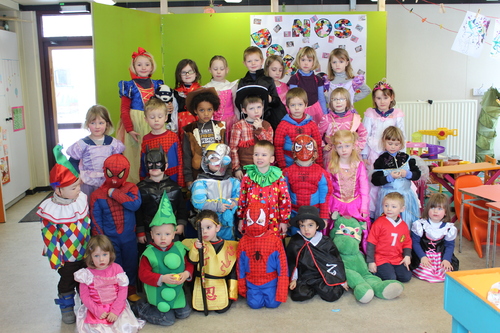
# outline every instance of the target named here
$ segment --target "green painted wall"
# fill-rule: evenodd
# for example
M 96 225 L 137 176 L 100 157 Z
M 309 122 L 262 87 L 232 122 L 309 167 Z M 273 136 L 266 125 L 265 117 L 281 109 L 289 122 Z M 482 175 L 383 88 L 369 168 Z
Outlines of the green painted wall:
M 140 46 L 153 53 L 158 66 L 153 78 L 158 79 L 163 78 L 166 84 L 173 87 L 175 82 L 174 68 L 181 59 L 190 58 L 196 62 L 202 75 L 201 83 L 205 85 L 210 79 L 208 65 L 211 57 L 218 54 L 227 58 L 230 69 L 228 80 L 232 81 L 243 77 L 246 72 L 242 58 L 243 52 L 250 42 L 250 15 L 275 15 L 268 13 L 181 14 L 160 15 L 116 7 L 93 4 L 94 30 L 94 44 L 96 59 L 97 102 L 109 107 L 116 125 L 119 115 L 118 80 L 129 80 L 128 68 L 131 54 Z M 371 87 L 378 81 L 386 76 L 386 12 L 343 12 L 347 15 L 360 14 L 367 14 L 367 40 L 367 84 Z M 371 98 L 367 97 L 355 105 L 358 112 L 363 113 L 367 108 L 372 106 Z M 318 14 L 316 13 L 285 13 L 286 15 L 295 14 Z M 338 13 L 322 13 L 326 14 L 340 14 Z
M 138 46 L 153 54 L 158 67 L 153 78 L 163 78 L 161 67 L 162 63 L 161 52 L 161 17 L 157 14 L 100 4 L 92 3 L 93 26 L 93 41 L 95 61 L 95 67 L 97 98 L 97 103 L 106 106 L 111 114 L 115 129 L 118 124 L 120 107 L 120 103 L 118 83 L 121 80 L 130 80 L 129 68 L 132 53 L 137 51 Z

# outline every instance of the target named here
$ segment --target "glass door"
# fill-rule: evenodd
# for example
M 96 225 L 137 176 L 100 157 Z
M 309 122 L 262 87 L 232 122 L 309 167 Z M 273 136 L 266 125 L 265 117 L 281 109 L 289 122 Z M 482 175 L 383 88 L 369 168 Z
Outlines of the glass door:
M 92 105 L 96 104 L 93 51 L 92 46 L 52 46 L 48 48 L 53 110 L 56 132 L 56 142 L 62 144 L 66 148 L 81 138 L 87 135 L 88 131 L 83 128 L 87 111 Z

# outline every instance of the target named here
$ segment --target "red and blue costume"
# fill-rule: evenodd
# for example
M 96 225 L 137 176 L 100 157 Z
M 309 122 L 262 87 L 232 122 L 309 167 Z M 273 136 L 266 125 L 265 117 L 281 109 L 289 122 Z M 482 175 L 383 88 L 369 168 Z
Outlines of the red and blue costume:
M 123 155 L 115 154 L 107 158 L 104 162 L 103 169 L 105 177 L 105 181 L 103 185 L 92 193 L 90 202 L 92 225 L 92 234 L 104 234 L 112 241 L 116 254 L 116 258 L 115 262 L 122 266 L 129 279 L 129 295 L 131 286 L 135 286 L 137 276 L 138 260 L 138 255 L 136 235 L 135 230 L 136 226 L 135 211 L 139 209 L 141 204 L 141 198 L 137 186 L 130 182 L 126 182 L 129 172 L 130 165 L 127 159 Z
M 245 232 L 239 243 L 237 258 L 238 288 L 239 295 L 247 298 L 247 304 L 252 308 L 256 309 L 264 307 L 275 308 L 287 300 L 288 288 L 288 270 L 286 256 L 282 242 L 272 231 L 268 229 L 267 222 L 268 217 L 265 212 L 265 208 L 260 202 L 254 202 L 249 207 L 245 221 Z

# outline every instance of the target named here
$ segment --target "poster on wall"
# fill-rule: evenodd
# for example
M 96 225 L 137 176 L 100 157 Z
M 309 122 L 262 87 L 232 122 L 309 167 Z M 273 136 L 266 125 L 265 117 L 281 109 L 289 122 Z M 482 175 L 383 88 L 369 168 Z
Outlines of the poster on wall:
M 490 23 L 490 19 L 480 14 L 468 11 L 465 16 L 462 24 L 457 34 L 454 42 L 452 46 L 452 50 L 474 57 L 479 57 L 483 48 L 486 35 Z
M 0 127 L 0 147 L 4 148 L 0 150 L 0 172 L 2 179 L 2 184 L 4 184 L 9 183 L 11 179 L 10 176 L 10 172 L 8 156 L 7 132 L 7 129 L 3 128 Z
M 496 19 L 494 28 L 493 37 L 490 53 L 490 56 L 497 59 L 500 59 L 500 19 Z
M 22 106 L 18 106 L 16 107 L 12 107 L 13 128 L 14 131 L 18 131 L 23 130 L 25 129 L 24 112 L 24 107 Z
M 321 67 L 315 73 L 328 73 L 328 59 L 331 51 L 336 48 L 344 48 L 349 54 L 354 75 L 365 75 L 366 67 L 367 15 L 345 15 L 341 14 L 327 15 L 319 14 L 315 15 L 250 15 L 251 34 L 250 39 L 252 45 L 261 48 L 265 58 L 274 54 L 282 56 L 286 65 L 286 75 L 284 79 L 285 83 L 297 70 L 293 65 L 297 53 L 302 47 L 309 46 L 315 49 Z

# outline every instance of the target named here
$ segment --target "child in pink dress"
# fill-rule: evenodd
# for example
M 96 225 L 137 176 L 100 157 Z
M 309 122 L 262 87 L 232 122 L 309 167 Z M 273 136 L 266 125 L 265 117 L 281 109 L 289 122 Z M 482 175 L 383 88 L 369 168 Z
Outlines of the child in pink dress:
M 333 135 L 332 142 L 334 148 L 331 153 L 331 159 L 328 171 L 331 173 L 332 193 L 330 200 L 330 212 L 332 212 L 332 220 L 330 220 L 325 234 L 328 235 L 330 231 L 333 227 L 334 221 L 339 215 L 349 219 L 351 217 L 357 220 L 363 228 L 363 239 L 362 244 L 365 245 L 370 225 L 369 210 L 368 180 L 365 167 L 359 158 L 359 153 L 356 148 L 356 141 L 357 135 L 347 130 L 339 130 Z
M 113 262 L 116 256 L 111 242 L 105 235 L 96 235 L 89 241 L 86 253 L 85 260 L 88 267 L 81 269 L 74 273 L 75 281 L 80 283 L 79 291 L 82 304 L 78 310 L 77 315 L 77 332 L 137 332 L 145 325 L 144 321 L 136 319 L 127 301 L 127 293 L 129 281 L 121 266 Z
M 323 138 L 325 144 L 323 148 L 324 164 L 325 168 L 329 168 L 330 156 L 330 152 L 334 146 L 331 141 L 331 137 L 339 130 L 347 130 L 358 133 L 358 137 L 355 144 L 358 152 L 361 152 L 365 146 L 367 137 L 367 132 L 364 126 L 361 122 L 361 116 L 354 110 L 350 100 L 350 93 L 345 89 L 340 87 L 333 90 L 329 104 L 330 109 L 328 114 L 324 115 L 322 120 L 318 127 Z
M 237 87 L 238 81 L 229 82 L 226 78 L 229 71 L 227 60 L 223 56 L 217 55 L 210 60 L 209 72 L 212 74 L 212 80 L 203 87 L 207 88 L 212 87 L 216 89 L 220 100 L 220 105 L 218 110 L 214 112 L 212 119 L 218 121 L 224 121 L 226 125 L 226 142 L 229 142 L 232 128 L 235 123 L 240 119 L 236 114 L 237 109 L 235 109 L 233 102 Z
M 283 105 L 286 105 L 286 95 L 289 89 L 288 85 L 284 82 L 280 81 L 284 77 L 285 73 L 285 69 L 282 57 L 277 55 L 272 55 L 267 57 L 264 65 L 264 75 L 271 77 L 274 81 L 278 95 L 282 101 Z

